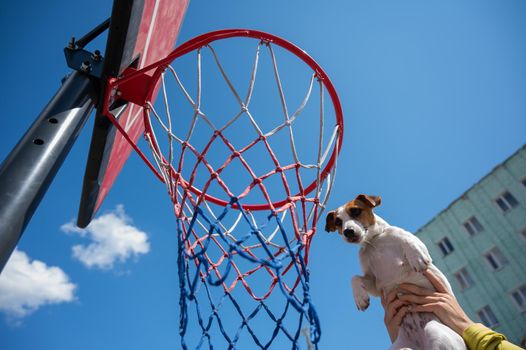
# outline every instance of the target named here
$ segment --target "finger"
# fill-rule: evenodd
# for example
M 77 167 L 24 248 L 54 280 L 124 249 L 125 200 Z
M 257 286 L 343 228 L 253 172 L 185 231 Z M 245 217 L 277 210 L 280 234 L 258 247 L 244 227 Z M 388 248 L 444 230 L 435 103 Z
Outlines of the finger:
M 397 290 L 395 289 L 393 289 L 390 293 L 389 292 L 385 298 L 382 294 L 382 296 L 381 300 L 384 307 L 384 308 L 396 299 L 397 295 Z
M 393 318 L 391 322 L 399 326 L 401 323 L 405 315 L 412 309 L 409 304 L 405 306 L 403 306 Z
M 390 303 L 387 307 L 385 319 L 388 322 L 394 317 L 401 307 L 407 304 L 408 303 L 399 299 L 397 299 Z
M 433 303 L 438 301 L 437 297 L 433 296 L 422 296 L 410 294 L 405 294 L 401 296 L 400 295 L 399 300 L 407 302 L 421 305 L 424 304 Z
M 434 273 L 429 269 L 426 269 L 423 273 L 425 277 L 429 280 L 436 290 L 436 291 L 444 293 L 449 293 L 449 292 L 446 286 L 442 280 Z
M 433 312 L 437 309 L 435 308 L 439 305 L 436 303 L 428 303 L 430 304 L 416 305 L 411 305 L 410 311 L 413 312 Z
M 411 293 L 416 295 L 420 295 L 425 296 L 433 294 L 433 291 L 432 291 L 428 289 L 411 284 L 404 283 L 399 286 L 400 289 L 403 289 L 410 292 Z

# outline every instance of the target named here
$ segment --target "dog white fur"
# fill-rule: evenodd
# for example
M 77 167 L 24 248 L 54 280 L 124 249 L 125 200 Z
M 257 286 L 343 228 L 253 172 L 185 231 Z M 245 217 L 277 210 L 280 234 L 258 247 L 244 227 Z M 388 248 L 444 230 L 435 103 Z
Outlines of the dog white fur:
M 443 274 L 432 264 L 432 260 L 426 247 L 416 236 L 398 227 L 392 226 L 373 212 L 373 208 L 381 204 L 381 198 L 376 196 L 359 195 L 355 199 L 328 213 L 326 220 L 326 232 L 338 231 L 346 242 L 360 244 L 359 255 L 363 276 L 353 276 L 352 285 L 354 299 L 359 310 L 364 311 L 369 305 L 369 295 L 377 296 L 386 295 L 400 284 L 405 283 L 410 283 L 433 290 L 433 286 L 421 272 L 430 268 L 444 283 L 451 292 L 451 286 Z M 466 350 L 466 346 L 462 338 L 450 328 L 441 323 L 439 319 L 432 313 L 407 313 L 403 320 L 396 340 L 391 346 L 390 350 L 404 349 L 439 350 Z

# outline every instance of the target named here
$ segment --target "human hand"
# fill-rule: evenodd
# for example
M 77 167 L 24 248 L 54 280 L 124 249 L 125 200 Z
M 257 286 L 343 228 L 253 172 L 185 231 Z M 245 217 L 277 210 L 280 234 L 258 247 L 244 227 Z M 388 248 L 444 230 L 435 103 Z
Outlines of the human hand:
M 446 325 L 462 336 L 464 330 L 469 326 L 474 323 L 465 313 L 454 296 L 448 290 L 442 280 L 428 269 L 423 272 L 426 278 L 429 280 L 436 290 L 434 291 L 411 284 L 401 284 L 399 288 L 410 293 L 399 296 L 398 300 L 407 303 L 410 308 L 410 312 L 432 312 Z
M 385 311 L 384 320 L 385 324 L 391 340 L 393 343 L 396 339 L 399 331 L 400 325 L 404 317 L 410 309 L 408 303 L 397 298 L 398 290 L 395 289 L 386 296 L 382 295 L 381 300 L 382 305 Z

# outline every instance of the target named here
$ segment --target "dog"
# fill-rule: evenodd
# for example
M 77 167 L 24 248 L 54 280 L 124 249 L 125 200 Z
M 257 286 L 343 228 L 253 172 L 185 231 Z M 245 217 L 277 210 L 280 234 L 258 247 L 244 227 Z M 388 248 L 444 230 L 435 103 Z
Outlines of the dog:
M 428 269 L 435 273 L 444 283 L 451 293 L 451 287 L 445 276 L 432 264 L 432 260 L 424 243 L 414 235 L 398 227 L 392 226 L 372 211 L 381 204 L 381 197 L 361 194 L 354 199 L 327 214 L 325 231 L 330 232 L 337 231 L 347 243 L 360 244 L 359 257 L 364 276 L 353 276 L 352 285 L 354 299 L 359 310 L 364 311 L 369 306 L 370 300 L 369 295 L 377 296 L 386 295 L 400 284 L 405 283 L 410 283 L 433 290 L 433 286 L 421 272 Z M 450 328 L 445 325 L 432 313 L 408 313 L 404 318 L 400 327 L 397 339 L 391 346 L 391 350 L 404 349 L 439 350 L 466 350 L 466 346 L 462 338 Z

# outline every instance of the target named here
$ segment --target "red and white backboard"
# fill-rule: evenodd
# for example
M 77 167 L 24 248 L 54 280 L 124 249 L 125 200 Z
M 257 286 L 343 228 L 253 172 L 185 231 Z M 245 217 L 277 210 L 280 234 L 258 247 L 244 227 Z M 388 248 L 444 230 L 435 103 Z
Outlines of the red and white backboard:
M 188 4 L 189 0 L 114 0 L 106 48 L 104 56 L 103 82 L 112 77 L 117 77 L 128 67 L 141 68 L 159 60 L 167 55 L 173 50 Z M 132 148 L 106 117 L 100 114 L 101 109 L 99 105 L 95 121 L 83 185 L 82 196 L 80 204 L 77 224 L 81 227 L 87 226 L 105 198 L 129 156 Z M 141 107 L 129 103 L 119 114 L 119 122 L 136 143 L 144 129 Z M 103 90 L 101 96 L 106 95 Z

